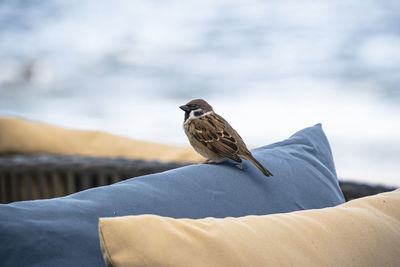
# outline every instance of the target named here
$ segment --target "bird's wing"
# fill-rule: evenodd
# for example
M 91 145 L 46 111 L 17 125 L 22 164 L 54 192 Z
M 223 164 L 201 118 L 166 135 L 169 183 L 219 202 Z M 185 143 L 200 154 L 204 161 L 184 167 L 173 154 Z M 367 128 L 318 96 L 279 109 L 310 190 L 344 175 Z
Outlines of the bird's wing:
M 225 158 L 228 158 L 237 162 L 241 162 L 240 158 L 237 154 L 239 151 L 238 142 L 242 142 L 239 135 L 236 132 L 224 119 L 215 113 L 210 114 L 192 121 L 194 129 L 191 133 L 195 139 L 205 146 L 210 150 L 220 155 Z

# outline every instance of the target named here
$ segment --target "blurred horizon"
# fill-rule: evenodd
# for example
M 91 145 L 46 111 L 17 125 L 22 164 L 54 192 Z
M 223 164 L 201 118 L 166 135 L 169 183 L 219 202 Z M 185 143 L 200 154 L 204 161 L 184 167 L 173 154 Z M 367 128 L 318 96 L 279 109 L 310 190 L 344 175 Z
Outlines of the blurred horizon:
M 70 128 L 97 130 L 142 140 L 174 144 L 189 144 L 182 128 L 183 113 L 178 107 L 192 99 L 203 98 L 211 104 L 216 112 L 228 120 L 249 146 L 260 146 L 279 141 L 306 127 L 321 123 L 330 142 L 339 178 L 389 185 L 400 185 L 400 2 L 394 0 L 382 1 L 294 1 L 284 0 L 279 2 L 255 0 L 233 2 L 229 1 L 136 1 L 120 0 L 111 2 L 104 0 L 68 1 L 50 0 L 46 1 L 6 0 L 0 3 L 0 116 L 16 116 Z

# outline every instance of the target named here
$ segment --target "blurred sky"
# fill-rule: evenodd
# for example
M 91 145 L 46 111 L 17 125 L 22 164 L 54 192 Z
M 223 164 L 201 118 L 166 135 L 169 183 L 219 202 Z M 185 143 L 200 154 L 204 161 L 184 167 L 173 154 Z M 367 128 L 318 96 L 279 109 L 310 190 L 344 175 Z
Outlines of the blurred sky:
M 331 1 L 273 1 L 257 0 L 221 1 L 92 0 L 1 0 L 0 5 L 0 114 L 27 118 L 72 128 L 101 130 L 138 139 L 175 144 L 189 144 L 182 130 L 183 112 L 177 107 L 194 98 L 204 98 L 237 129 L 248 145 L 258 146 L 285 139 L 298 130 L 321 122 L 331 143 L 339 177 L 348 179 L 395 185 L 400 184 L 400 0 L 377 1 L 363 0 Z

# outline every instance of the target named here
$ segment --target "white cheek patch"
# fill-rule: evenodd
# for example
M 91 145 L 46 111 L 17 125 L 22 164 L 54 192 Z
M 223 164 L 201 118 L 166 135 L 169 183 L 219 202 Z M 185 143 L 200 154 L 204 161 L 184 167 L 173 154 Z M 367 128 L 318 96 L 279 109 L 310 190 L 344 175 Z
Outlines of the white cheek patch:
M 200 109 L 195 109 L 197 110 L 192 110 L 190 113 L 188 119 L 184 122 L 186 123 L 190 122 L 192 120 L 206 116 L 210 114 L 211 112 L 211 111 L 201 114 L 203 115 L 197 116 L 194 114 L 197 112 L 201 112 L 204 110 Z

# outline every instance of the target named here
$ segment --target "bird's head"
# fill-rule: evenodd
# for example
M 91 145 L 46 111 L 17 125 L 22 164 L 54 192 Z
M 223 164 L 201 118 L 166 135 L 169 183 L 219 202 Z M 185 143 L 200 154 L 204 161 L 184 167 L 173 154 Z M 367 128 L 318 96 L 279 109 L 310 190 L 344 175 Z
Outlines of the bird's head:
M 184 112 L 185 110 L 185 117 L 184 121 L 186 122 L 189 119 L 194 119 L 200 117 L 206 113 L 209 112 L 213 111 L 212 107 L 204 100 L 202 99 L 196 99 L 189 102 L 185 105 L 180 106 L 180 107 Z

